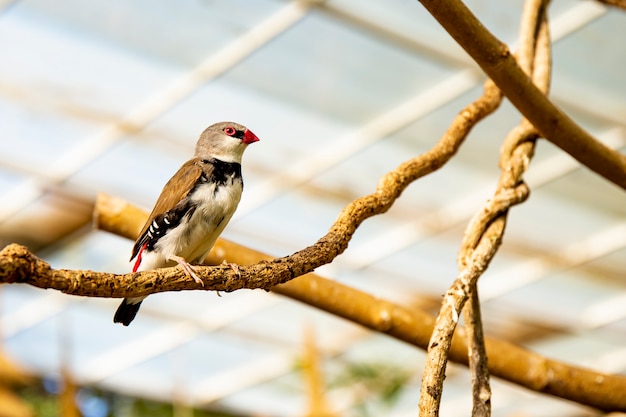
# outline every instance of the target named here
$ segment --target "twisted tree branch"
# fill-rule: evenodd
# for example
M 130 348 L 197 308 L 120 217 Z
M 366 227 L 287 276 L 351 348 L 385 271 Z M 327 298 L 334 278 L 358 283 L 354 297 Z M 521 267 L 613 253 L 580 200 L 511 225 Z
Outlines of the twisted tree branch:
M 419 406 L 420 416 L 438 416 L 449 350 L 459 315 L 469 298 L 470 302 L 463 312 L 468 326 L 468 340 L 473 389 L 473 416 L 488 417 L 491 413 L 491 402 L 488 370 L 476 284 L 500 246 L 505 229 L 509 208 L 526 200 L 529 191 L 522 178 L 534 153 L 535 142 L 539 132 L 524 118 L 521 123 L 508 134 L 502 147 L 500 165 L 502 171 L 494 196 L 474 217 L 467 226 L 458 256 L 459 275 L 445 295 L 430 343 L 422 382 Z M 527 0 L 521 24 L 519 60 L 522 70 L 528 73 L 543 92 L 547 92 L 550 81 L 550 44 L 546 14 L 547 0 Z

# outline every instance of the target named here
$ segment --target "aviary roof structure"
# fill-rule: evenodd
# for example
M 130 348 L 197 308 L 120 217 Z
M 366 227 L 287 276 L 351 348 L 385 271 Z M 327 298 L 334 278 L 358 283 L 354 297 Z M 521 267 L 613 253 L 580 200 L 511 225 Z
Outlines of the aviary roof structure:
M 347 202 L 373 191 L 380 176 L 435 144 L 455 115 L 480 94 L 485 76 L 416 0 L 299 2 L 274 0 L 152 1 L 21 0 L 0 2 L 0 243 L 22 242 L 55 267 L 127 273 L 132 242 L 91 228 L 92 204 L 100 191 L 150 209 L 164 183 L 191 154 L 199 132 L 214 121 L 233 120 L 249 126 L 262 141 L 247 151 L 243 163 L 245 190 L 239 210 L 223 237 L 279 257 L 311 244 L 324 234 Z M 328 376 L 341 360 L 391 363 L 415 374 L 387 416 L 415 415 L 425 352 L 270 292 L 244 290 L 228 294 L 189 292 L 151 295 L 136 321 L 128 329 L 111 323 L 118 300 L 80 298 L 18 285 L 0 287 L 1 331 L 4 349 L 14 360 L 43 375 L 57 375 L 65 365 L 78 382 L 155 399 L 183 398 L 189 404 L 227 409 L 240 414 L 291 416 L 306 413 L 306 390 L 294 363 L 302 356 L 304 329 L 313 328 Z M 487 333 L 563 361 L 613 373 L 626 373 L 626 195 L 549 143 L 540 141 L 526 179 L 532 191 L 529 200 L 511 211 L 503 246 L 480 283 Z M 317 273 L 405 306 L 419 306 L 436 313 L 440 297 L 456 275 L 456 255 L 467 220 L 493 192 L 499 172 L 498 155 L 503 137 L 522 117 L 506 100 L 499 111 L 477 127 L 448 166 L 412 184 L 388 213 L 365 221 L 343 255 Z M 626 147 L 626 14 L 593 1 L 555 0 L 550 6 L 554 69 L 551 98 L 592 134 L 615 149 Z M 493 415 L 583 415 L 591 410 L 493 380 Z M 466 1 L 486 27 L 514 49 L 523 1 Z M 466 415 L 471 403 L 467 369 L 453 365 L 448 372 L 442 407 L 444 416 Z M 335 408 L 346 414 L 356 398 L 345 389 L 330 396 Z

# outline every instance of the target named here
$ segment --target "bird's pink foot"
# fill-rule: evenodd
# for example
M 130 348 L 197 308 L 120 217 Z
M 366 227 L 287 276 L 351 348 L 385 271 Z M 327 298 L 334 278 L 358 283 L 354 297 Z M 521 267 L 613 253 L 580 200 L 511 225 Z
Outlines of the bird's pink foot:
M 237 274 L 240 279 L 241 277 L 241 272 L 238 265 L 233 263 L 229 263 L 224 260 L 221 264 L 227 266 Z
M 195 267 L 189 263 L 182 257 L 174 255 L 171 255 L 167 260 L 172 260 L 178 263 L 178 265 L 182 268 L 186 275 L 192 278 L 197 283 L 204 286 L 204 282 L 198 277 L 196 273 L 197 271 Z

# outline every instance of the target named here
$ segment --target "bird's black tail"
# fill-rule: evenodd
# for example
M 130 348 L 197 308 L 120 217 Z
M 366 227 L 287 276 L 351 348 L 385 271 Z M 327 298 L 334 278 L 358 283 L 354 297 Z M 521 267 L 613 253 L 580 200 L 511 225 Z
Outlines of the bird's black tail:
M 120 323 L 127 326 L 132 322 L 136 315 L 139 310 L 141 304 L 141 300 L 133 303 L 134 300 L 125 298 L 120 305 L 117 310 L 114 316 L 114 323 Z

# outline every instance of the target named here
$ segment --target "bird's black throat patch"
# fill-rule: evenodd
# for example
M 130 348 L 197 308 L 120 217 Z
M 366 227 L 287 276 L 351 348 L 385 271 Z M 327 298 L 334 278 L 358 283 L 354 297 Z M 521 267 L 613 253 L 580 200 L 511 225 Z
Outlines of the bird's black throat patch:
M 215 183 L 217 187 L 225 185 L 233 181 L 241 178 L 241 164 L 234 162 L 225 162 L 214 158 L 201 160 L 203 163 L 212 165 L 214 167 L 209 178 L 204 173 L 201 180 L 208 182 Z

